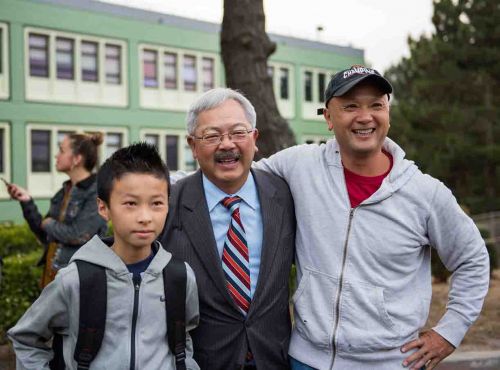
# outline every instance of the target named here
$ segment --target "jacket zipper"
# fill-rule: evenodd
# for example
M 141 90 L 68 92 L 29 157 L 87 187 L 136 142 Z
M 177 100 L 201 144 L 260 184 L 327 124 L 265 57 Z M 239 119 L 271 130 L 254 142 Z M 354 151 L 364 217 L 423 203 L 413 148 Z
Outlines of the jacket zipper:
M 140 275 L 134 275 L 133 279 L 134 289 L 134 298 L 133 315 L 132 319 L 131 340 L 131 351 L 130 370 L 135 370 L 135 358 L 136 354 L 135 347 L 135 339 L 137 319 L 138 314 L 139 292 L 141 281 Z
M 330 370 L 332 370 L 335 360 L 337 349 L 336 340 L 338 327 L 339 323 L 340 307 L 340 301 L 342 292 L 344 275 L 347 255 L 348 242 L 350 233 L 353 216 L 355 208 L 350 209 L 348 224 L 344 246 L 343 253 L 341 272 L 339 282 L 339 286 L 334 307 L 335 319 L 333 334 L 332 343 L 332 358 L 330 366 Z

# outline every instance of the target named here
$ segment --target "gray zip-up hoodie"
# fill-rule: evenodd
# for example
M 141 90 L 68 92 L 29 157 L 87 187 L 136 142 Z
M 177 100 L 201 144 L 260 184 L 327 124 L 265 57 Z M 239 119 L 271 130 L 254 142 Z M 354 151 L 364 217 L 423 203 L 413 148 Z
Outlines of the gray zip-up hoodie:
M 107 285 L 107 311 L 104 337 L 100 350 L 90 367 L 91 370 L 130 369 L 152 369 L 175 370 L 174 357 L 168 347 L 162 270 L 170 262 L 171 254 L 163 249 L 159 243 L 155 241 L 156 254 L 147 269 L 143 272 L 137 298 L 131 274 L 122 260 L 98 237 L 95 237 L 79 249 L 73 256 L 69 265 L 58 272 L 54 281 L 45 288 L 40 296 L 8 334 L 13 343 L 18 362 L 18 369 L 49 369 L 48 363 L 54 355 L 47 342 L 55 332 L 63 335 L 63 351 L 67 370 L 78 369 L 73 357 L 77 339 L 79 319 L 79 279 L 76 263 L 70 263 L 78 259 L 106 267 Z M 199 318 L 198 307 L 198 297 L 194 273 L 187 263 L 186 311 L 186 331 L 192 330 L 197 324 Z M 187 342 L 186 355 L 186 364 L 188 369 L 199 369 L 192 357 L 192 344 L 190 336 L 186 333 Z M 135 338 L 132 338 L 132 320 L 136 320 Z M 134 317 L 134 303 L 138 304 L 138 315 Z M 131 364 L 131 352 L 135 351 L 135 362 Z
M 388 138 L 383 146 L 393 157 L 393 168 L 375 193 L 356 208 L 351 209 L 337 140 L 333 139 L 322 145 L 300 145 L 282 151 L 257 163 L 256 167 L 276 173 L 288 182 L 294 199 L 297 222 L 296 253 L 298 288 L 293 298 L 295 323 L 289 353 L 294 358 L 318 369 L 402 369 L 402 361 L 409 355 L 400 353 L 400 346 L 416 337 L 427 320 L 431 296 L 430 246 L 435 248 L 446 267 L 453 272 L 446 312 L 434 329 L 456 347 L 478 315 L 488 288 L 489 276 L 489 261 L 484 242 L 472 220 L 462 211 L 452 194 L 441 182 L 421 172 L 414 163 L 405 159 L 403 150 Z

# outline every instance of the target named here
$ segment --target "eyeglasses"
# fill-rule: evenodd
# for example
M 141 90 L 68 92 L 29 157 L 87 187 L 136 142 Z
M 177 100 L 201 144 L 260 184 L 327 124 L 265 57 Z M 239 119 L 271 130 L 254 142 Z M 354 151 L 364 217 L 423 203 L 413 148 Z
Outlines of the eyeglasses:
M 192 135 L 191 137 L 197 140 L 200 140 L 202 144 L 208 146 L 212 146 L 219 145 L 222 141 L 224 136 L 228 135 L 228 139 L 234 143 L 241 142 L 245 141 L 247 139 L 248 135 L 255 131 L 255 129 L 238 129 L 233 131 L 222 134 L 216 133 L 210 133 L 203 135 L 199 137 Z

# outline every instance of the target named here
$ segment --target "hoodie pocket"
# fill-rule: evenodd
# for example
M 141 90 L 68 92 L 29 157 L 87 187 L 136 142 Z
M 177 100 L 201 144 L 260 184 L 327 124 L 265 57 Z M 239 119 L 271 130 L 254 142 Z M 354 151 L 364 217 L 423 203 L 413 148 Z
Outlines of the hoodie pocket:
M 294 324 L 297 331 L 302 337 L 318 347 L 329 349 L 333 330 L 334 316 L 334 298 L 338 283 L 337 279 L 329 275 L 305 267 L 303 275 L 296 292 L 293 297 L 294 307 Z
M 341 301 L 340 318 L 340 324 L 338 333 L 337 344 L 340 352 L 351 353 L 358 353 L 361 351 L 376 351 L 395 348 L 400 345 L 401 340 L 398 328 L 391 318 L 387 310 L 384 295 L 384 288 L 361 282 L 349 282 L 344 285 Z

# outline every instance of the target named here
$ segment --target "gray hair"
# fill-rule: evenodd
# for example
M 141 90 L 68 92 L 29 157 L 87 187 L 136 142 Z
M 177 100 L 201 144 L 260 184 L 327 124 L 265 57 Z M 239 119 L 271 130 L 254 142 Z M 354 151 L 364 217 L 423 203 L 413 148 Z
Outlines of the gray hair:
M 187 131 L 189 135 L 193 135 L 196 128 L 199 114 L 205 111 L 213 109 L 219 106 L 228 100 L 235 100 L 241 105 L 245 113 L 245 115 L 253 129 L 256 127 L 256 113 L 254 107 L 246 97 L 238 91 L 228 88 L 215 88 L 206 92 L 197 99 L 190 107 L 188 111 L 186 121 Z

